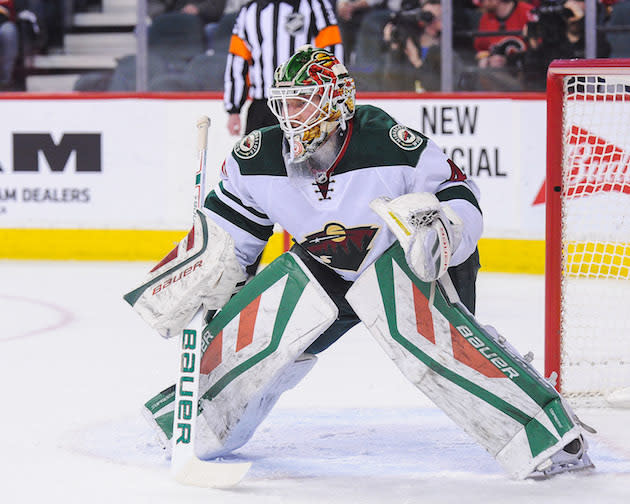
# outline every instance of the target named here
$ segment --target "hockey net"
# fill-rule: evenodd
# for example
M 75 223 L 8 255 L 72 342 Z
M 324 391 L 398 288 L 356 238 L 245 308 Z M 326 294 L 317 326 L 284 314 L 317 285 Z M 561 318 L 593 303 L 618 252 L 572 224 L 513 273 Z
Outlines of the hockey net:
M 553 62 L 549 69 L 547 88 L 547 130 L 546 321 L 545 367 L 547 376 L 558 373 L 558 389 L 574 404 L 589 406 L 630 406 L 630 60 L 572 60 Z

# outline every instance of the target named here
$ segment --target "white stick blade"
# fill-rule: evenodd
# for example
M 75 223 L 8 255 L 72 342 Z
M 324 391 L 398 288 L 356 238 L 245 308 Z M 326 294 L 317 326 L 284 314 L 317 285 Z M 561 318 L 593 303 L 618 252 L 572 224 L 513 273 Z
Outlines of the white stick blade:
M 189 459 L 173 472 L 175 479 L 179 482 L 186 485 L 210 488 L 228 488 L 237 485 L 243 478 L 251 466 L 251 462 L 236 463 L 203 461 L 195 457 Z

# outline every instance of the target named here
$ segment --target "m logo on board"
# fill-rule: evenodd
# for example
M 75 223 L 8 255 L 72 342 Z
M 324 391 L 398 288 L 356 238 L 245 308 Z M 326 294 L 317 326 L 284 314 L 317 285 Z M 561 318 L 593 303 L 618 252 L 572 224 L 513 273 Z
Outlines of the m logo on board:
M 101 133 L 65 133 L 57 144 L 48 133 L 14 133 L 13 138 L 13 172 L 39 172 L 42 157 L 45 159 L 51 172 L 64 172 L 68 166 L 69 162 L 73 158 L 76 172 L 102 172 L 101 141 Z

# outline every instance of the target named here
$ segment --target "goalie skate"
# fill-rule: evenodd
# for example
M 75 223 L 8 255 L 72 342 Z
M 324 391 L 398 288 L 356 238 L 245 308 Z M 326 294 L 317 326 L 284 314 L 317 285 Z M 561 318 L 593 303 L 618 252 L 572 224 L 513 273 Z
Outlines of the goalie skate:
M 567 444 L 564 448 L 553 455 L 547 460 L 539 465 L 529 476 L 529 478 L 536 479 L 546 479 L 561 473 L 593 469 L 595 467 L 587 453 L 588 444 L 582 436 L 580 436 Z

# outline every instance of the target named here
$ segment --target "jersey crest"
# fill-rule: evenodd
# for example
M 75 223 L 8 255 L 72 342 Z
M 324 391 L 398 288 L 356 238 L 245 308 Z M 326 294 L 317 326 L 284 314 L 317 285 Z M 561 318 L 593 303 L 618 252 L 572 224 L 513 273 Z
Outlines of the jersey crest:
M 409 151 L 417 149 L 423 142 L 423 138 L 409 129 L 399 124 L 396 124 L 390 128 L 389 133 L 390 139 L 401 148 Z
M 365 258 L 370 250 L 370 246 L 379 227 L 366 226 L 347 228 L 341 224 L 334 222 L 326 224 L 324 230 L 308 235 L 300 245 L 313 255 L 332 268 L 354 271 L 358 271 Z
M 251 159 L 259 152 L 262 142 L 262 133 L 258 130 L 256 130 L 241 139 L 234 147 L 234 152 L 236 156 L 242 159 Z

